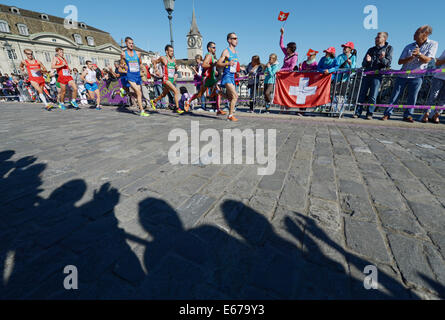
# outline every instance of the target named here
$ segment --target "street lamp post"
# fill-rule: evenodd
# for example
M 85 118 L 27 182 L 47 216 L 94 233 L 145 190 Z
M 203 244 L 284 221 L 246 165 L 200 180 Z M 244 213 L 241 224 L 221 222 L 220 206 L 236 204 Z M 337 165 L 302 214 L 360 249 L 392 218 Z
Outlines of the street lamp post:
M 4 46 L 7 52 L 8 58 L 11 59 L 12 64 L 13 68 L 12 74 L 13 73 L 17 73 L 16 67 L 14 62 L 14 58 L 12 50 L 12 47 L 10 43 L 6 40 Z
M 171 46 L 174 47 L 173 35 L 172 28 L 172 14 L 174 10 L 175 0 L 163 0 L 165 8 L 168 14 L 168 18 L 170 23 L 170 30 Z

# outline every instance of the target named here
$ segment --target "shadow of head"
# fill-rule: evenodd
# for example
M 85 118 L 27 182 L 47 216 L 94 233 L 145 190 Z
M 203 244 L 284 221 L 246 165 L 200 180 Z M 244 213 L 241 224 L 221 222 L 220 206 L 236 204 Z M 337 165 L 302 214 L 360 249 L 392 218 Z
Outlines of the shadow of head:
M 168 227 L 176 229 L 179 231 L 183 231 L 183 225 L 179 217 L 177 212 L 165 201 L 160 199 L 154 198 L 147 198 L 139 203 L 139 221 L 141 226 L 154 237 L 162 231 L 163 227 Z
M 64 184 L 60 187 L 53 191 L 49 198 L 51 200 L 62 202 L 65 204 L 68 203 L 74 204 L 82 198 L 86 192 L 87 186 L 84 180 L 77 179 L 79 180 L 73 180 Z

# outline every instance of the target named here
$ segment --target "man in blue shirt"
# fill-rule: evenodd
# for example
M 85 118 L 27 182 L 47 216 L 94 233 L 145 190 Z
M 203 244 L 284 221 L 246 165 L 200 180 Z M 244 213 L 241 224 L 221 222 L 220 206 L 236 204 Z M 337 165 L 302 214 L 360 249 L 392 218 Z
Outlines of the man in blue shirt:
M 405 71 L 420 70 L 426 69 L 431 60 L 435 58 L 438 48 L 438 43 L 435 41 L 427 39 L 432 33 L 432 27 L 427 25 L 426 25 L 419 28 L 414 35 L 415 42 L 406 46 L 401 55 L 399 61 L 399 65 L 403 65 L 401 70 Z M 392 96 L 389 104 L 393 105 L 397 104 L 406 87 L 408 88 L 407 101 L 407 105 L 416 105 L 418 94 L 421 88 L 423 81 L 422 75 L 410 74 L 400 75 L 395 82 Z M 414 122 L 413 118 L 414 108 L 404 110 L 404 121 L 412 123 Z M 384 121 L 389 119 L 393 113 L 394 108 L 388 108 L 385 113 L 382 119 Z

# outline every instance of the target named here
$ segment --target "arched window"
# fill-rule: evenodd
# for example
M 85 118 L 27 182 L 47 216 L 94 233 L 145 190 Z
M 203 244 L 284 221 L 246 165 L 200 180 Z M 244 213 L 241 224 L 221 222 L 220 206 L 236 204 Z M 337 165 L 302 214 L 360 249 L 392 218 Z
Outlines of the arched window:
M 40 17 L 43 21 L 44 20 L 49 21 L 49 18 L 47 14 L 41 14 Z
M 84 29 L 87 29 L 87 27 L 85 23 L 80 23 L 80 27 Z
M 72 35 L 74 36 L 74 39 L 77 44 L 83 44 L 81 35 L 77 34 Z
M 89 46 L 95 46 L 95 42 L 93 37 L 89 36 L 87 38 L 87 42 Z
M 28 27 L 24 24 L 17 24 L 18 32 L 19 30 L 20 35 L 27 36 L 29 35 Z
M 20 14 L 20 10 L 19 9 L 15 7 L 11 7 L 10 10 L 12 13 L 16 14 Z
M 0 20 L 0 32 L 9 33 L 10 33 L 10 30 L 9 25 L 6 21 L 2 20 Z

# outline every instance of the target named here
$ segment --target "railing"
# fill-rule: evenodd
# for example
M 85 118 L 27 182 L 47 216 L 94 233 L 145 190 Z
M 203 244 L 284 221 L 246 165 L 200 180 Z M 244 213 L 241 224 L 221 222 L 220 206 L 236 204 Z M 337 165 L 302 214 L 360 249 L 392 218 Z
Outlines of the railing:
M 445 69 L 433 69 L 409 71 L 403 71 L 385 70 L 365 72 L 363 69 L 345 69 L 334 72 L 331 88 L 331 102 L 326 105 L 316 107 L 311 110 L 316 113 L 342 117 L 345 111 L 356 111 L 357 105 L 370 106 L 371 104 L 358 102 L 362 86 L 362 82 L 365 77 L 381 77 L 382 80 L 378 95 L 377 102 L 374 106 L 381 109 L 393 107 L 397 110 L 409 108 L 413 108 L 418 111 L 428 109 L 445 110 L 445 106 L 426 105 L 431 93 L 431 85 L 433 74 L 445 73 Z M 254 77 L 240 77 L 236 79 L 238 83 L 237 90 L 239 96 L 238 107 L 249 106 L 253 104 L 254 110 L 262 111 L 265 107 L 264 90 L 264 74 Z M 407 90 L 401 94 L 397 105 L 389 105 L 392 94 L 395 79 L 401 75 L 418 75 L 422 76 L 423 82 L 418 97 L 416 106 L 407 105 Z M 128 97 L 121 98 L 119 94 L 120 88 L 120 81 L 115 81 L 108 84 L 101 80 L 100 85 L 101 96 L 103 104 L 115 105 L 128 104 Z M 143 99 L 147 104 L 149 99 L 153 99 L 155 95 L 154 84 L 162 84 L 159 82 L 145 82 L 143 85 Z M 0 95 L 0 98 L 15 99 L 19 99 L 22 101 L 33 101 L 27 87 L 22 86 L 19 90 L 20 95 L 9 95 L 11 96 Z M 188 86 L 191 95 L 196 92 L 195 86 L 197 83 L 193 80 L 180 80 L 175 83 L 177 87 L 184 86 Z M 284 107 L 271 104 L 271 109 L 278 111 L 291 110 Z M 216 103 L 216 101 L 206 101 L 206 105 L 211 105 Z M 253 85 L 249 86 L 249 80 L 253 80 Z M 227 100 L 222 100 L 222 104 L 227 103 Z M 68 91 L 66 97 L 71 97 Z M 171 100 L 169 105 L 173 105 L 173 100 Z

